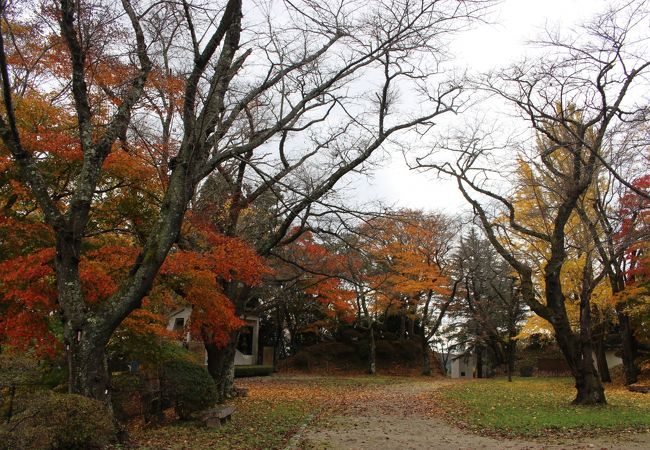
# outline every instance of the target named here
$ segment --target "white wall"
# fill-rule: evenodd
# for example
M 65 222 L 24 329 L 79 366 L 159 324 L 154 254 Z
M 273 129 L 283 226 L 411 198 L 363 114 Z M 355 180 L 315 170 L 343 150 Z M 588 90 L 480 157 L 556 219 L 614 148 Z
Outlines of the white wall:
M 452 359 L 451 364 L 451 378 L 473 379 L 473 372 L 474 368 L 473 357 L 461 357 L 457 359 Z

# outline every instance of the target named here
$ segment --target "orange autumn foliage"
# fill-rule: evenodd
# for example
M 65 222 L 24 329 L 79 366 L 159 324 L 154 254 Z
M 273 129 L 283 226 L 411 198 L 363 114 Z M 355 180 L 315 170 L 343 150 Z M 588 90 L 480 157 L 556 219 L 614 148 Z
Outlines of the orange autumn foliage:
M 239 238 L 225 236 L 217 231 L 214 225 L 195 217 L 190 216 L 184 229 L 185 238 L 192 241 L 192 250 L 177 250 L 170 254 L 160 271 L 161 280 L 182 297 L 182 303 L 192 307 L 192 314 L 190 320 L 190 333 L 195 337 L 199 337 L 219 346 L 227 344 L 230 333 L 246 324 L 238 317 L 233 304 L 223 291 L 222 283 L 235 281 L 251 286 L 258 285 L 269 271 L 264 262 L 249 245 Z
M 79 260 L 79 272 L 84 300 L 88 308 L 100 308 L 115 294 L 135 263 L 152 223 L 156 220 L 169 171 L 166 161 L 175 153 L 171 143 L 150 145 L 142 140 L 129 136 L 115 143 L 102 167 L 102 175 L 96 187 L 91 215 Z M 18 46 L 6 45 L 13 86 L 22 91 L 15 98 L 15 114 L 23 147 L 34 156 L 39 170 L 46 179 L 57 207 L 64 215 L 70 206 L 71 187 L 82 157 L 77 121 L 69 93 L 70 58 L 60 36 L 28 18 L 6 16 L 1 26 L 4 34 L 10 25 L 12 38 Z M 23 349 L 31 347 L 51 353 L 56 349 L 59 316 L 54 270 L 54 232 L 43 223 L 43 216 L 4 145 L 0 146 L 0 235 L 0 345 Z M 174 247 L 158 278 L 138 309 L 122 322 L 131 332 L 171 337 L 166 328 L 166 314 L 187 304 L 193 307 L 192 332 L 209 329 L 215 340 L 221 342 L 229 331 L 242 325 L 230 301 L 223 293 L 221 281 L 237 281 L 255 286 L 266 272 L 263 261 L 242 241 L 224 236 L 190 214 L 190 219 L 181 232 L 180 240 L 187 244 Z M 111 51 L 104 44 L 124 31 L 119 20 L 94 25 L 94 40 L 87 42 L 87 87 L 97 133 L 111 116 L 116 103 L 114 97 L 133 76 L 133 67 L 120 58 L 105 54 Z M 182 104 L 184 78 L 155 67 L 145 89 L 168 100 L 165 107 L 172 110 Z M 59 14 L 44 3 L 41 18 L 55 19 Z M 142 108 L 157 108 L 155 102 L 144 101 Z
M 380 217 L 369 222 L 361 231 L 367 237 L 362 248 L 368 255 L 372 266 L 366 270 L 364 283 L 372 287 L 376 301 L 373 307 L 378 311 L 387 310 L 391 315 L 400 310 L 406 311 L 415 316 L 416 312 L 431 294 L 441 298 L 450 295 L 449 280 L 442 272 L 437 259 L 438 248 L 442 243 L 444 230 L 439 229 L 438 219 L 434 216 L 430 217 L 420 211 L 400 210 L 395 217 Z
M 279 264 L 278 271 L 278 277 L 294 280 L 294 289 L 301 291 L 304 296 L 305 302 L 309 300 L 316 303 L 323 318 L 312 323 L 305 324 L 303 331 L 315 330 L 320 327 L 334 329 L 341 323 L 348 324 L 353 323 L 355 318 L 355 308 L 353 302 L 355 296 L 354 292 L 346 288 L 339 277 L 346 271 L 346 259 L 317 242 L 311 233 L 304 233 L 301 237 L 283 249 L 283 257 L 287 260 Z
M 236 316 L 233 304 L 224 294 L 220 281 L 238 281 L 251 285 L 258 284 L 267 271 L 263 262 L 247 244 L 236 238 L 227 237 L 210 230 L 202 230 L 200 234 L 209 245 L 202 251 L 175 250 L 163 266 L 158 281 L 143 302 L 143 307 L 130 315 L 122 324 L 136 334 L 151 334 L 163 337 L 179 337 L 167 330 L 165 312 L 189 304 L 193 309 L 190 332 L 196 336 L 211 335 L 215 344 L 227 343 L 229 333 L 245 324 Z M 53 264 L 54 248 L 45 248 L 26 255 L 12 258 L 0 263 L 0 302 L 3 312 L 0 322 L 0 341 L 19 349 L 33 347 L 40 351 L 51 354 L 57 349 L 56 338 L 48 324 L 57 311 Z M 80 273 L 85 301 L 91 307 L 107 301 L 118 289 L 120 280 L 126 275 L 139 251 L 124 239 L 121 246 L 116 242 L 93 242 L 99 247 L 85 252 L 80 261 Z
M 54 286 L 54 272 L 52 268 L 52 263 L 54 256 L 54 248 L 45 248 L 26 255 L 7 260 L 0 263 L 0 303 L 2 310 L 0 317 L 0 342 L 4 341 L 12 344 L 17 350 L 24 350 L 30 347 L 36 348 L 40 353 L 53 355 L 59 347 L 57 340 L 48 325 L 48 320 L 56 311 L 56 292 Z

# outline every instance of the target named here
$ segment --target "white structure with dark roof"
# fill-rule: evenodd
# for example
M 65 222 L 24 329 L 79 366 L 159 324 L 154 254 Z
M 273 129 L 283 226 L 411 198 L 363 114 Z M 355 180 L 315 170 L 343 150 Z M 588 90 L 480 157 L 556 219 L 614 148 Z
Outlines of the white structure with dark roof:
M 253 365 L 257 364 L 259 344 L 259 325 L 260 321 L 258 316 L 249 315 L 241 318 L 247 322 L 240 334 L 240 340 L 237 347 L 235 357 L 235 365 Z M 168 316 L 168 322 L 167 329 L 173 331 L 180 331 L 186 328 L 191 316 L 192 308 L 188 306 L 174 312 Z M 182 341 L 187 343 L 190 348 L 198 348 L 196 341 L 192 341 L 189 331 L 187 331 Z M 207 365 L 207 354 L 205 361 Z

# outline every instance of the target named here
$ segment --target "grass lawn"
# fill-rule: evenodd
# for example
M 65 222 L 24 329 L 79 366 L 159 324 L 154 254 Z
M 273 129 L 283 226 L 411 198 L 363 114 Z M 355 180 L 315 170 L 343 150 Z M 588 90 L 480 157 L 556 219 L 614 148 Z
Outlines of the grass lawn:
M 447 416 L 453 421 L 467 424 L 471 427 L 485 431 L 508 435 L 536 436 L 551 433 L 561 434 L 578 432 L 587 433 L 611 430 L 650 430 L 650 395 L 629 392 L 625 388 L 616 386 L 606 387 L 606 394 L 608 405 L 591 407 L 569 405 L 576 394 L 572 378 L 514 378 L 512 384 L 504 379 L 479 380 L 454 384 L 436 393 Z

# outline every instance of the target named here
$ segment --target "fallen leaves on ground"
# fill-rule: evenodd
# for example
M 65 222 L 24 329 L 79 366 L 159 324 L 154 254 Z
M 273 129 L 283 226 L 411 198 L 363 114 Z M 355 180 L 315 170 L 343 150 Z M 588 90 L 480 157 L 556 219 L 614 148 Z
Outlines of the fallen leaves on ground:
M 650 396 L 632 393 L 621 387 L 607 388 L 609 405 L 602 407 L 576 407 L 569 405 L 573 395 L 572 380 L 555 378 L 543 379 L 517 379 L 512 383 L 502 380 L 477 380 L 470 382 L 453 382 L 448 380 L 422 377 L 344 376 L 334 377 L 289 375 L 237 380 L 237 385 L 248 389 L 249 396 L 228 401 L 236 410 L 230 423 L 215 429 L 203 428 L 194 423 L 173 422 L 161 427 L 133 430 L 131 447 L 143 450 L 154 449 L 282 449 L 304 427 L 311 429 L 354 426 L 354 421 L 340 420 L 344 418 L 383 417 L 390 421 L 394 418 L 447 419 L 451 424 L 463 428 L 466 433 L 509 437 L 524 436 L 531 437 L 544 435 L 558 438 L 594 435 L 605 431 L 621 433 L 650 429 Z
M 394 393 L 386 394 L 384 387 L 388 384 L 404 383 L 407 378 L 357 376 L 341 377 L 286 376 L 282 377 L 252 378 L 238 380 L 237 385 L 248 389 L 248 397 L 233 399 L 227 404 L 236 407 L 231 422 L 219 428 L 209 429 L 192 422 L 178 422 L 150 429 L 137 429 L 132 432 L 130 447 L 144 449 L 269 449 L 282 448 L 300 428 L 308 423 L 317 426 L 319 422 L 325 423 L 328 417 L 339 414 L 381 414 L 383 409 L 398 409 L 410 414 L 420 407 L 420 413 L 427 409 L 418 404 L 414 405 L 409 397 Z

